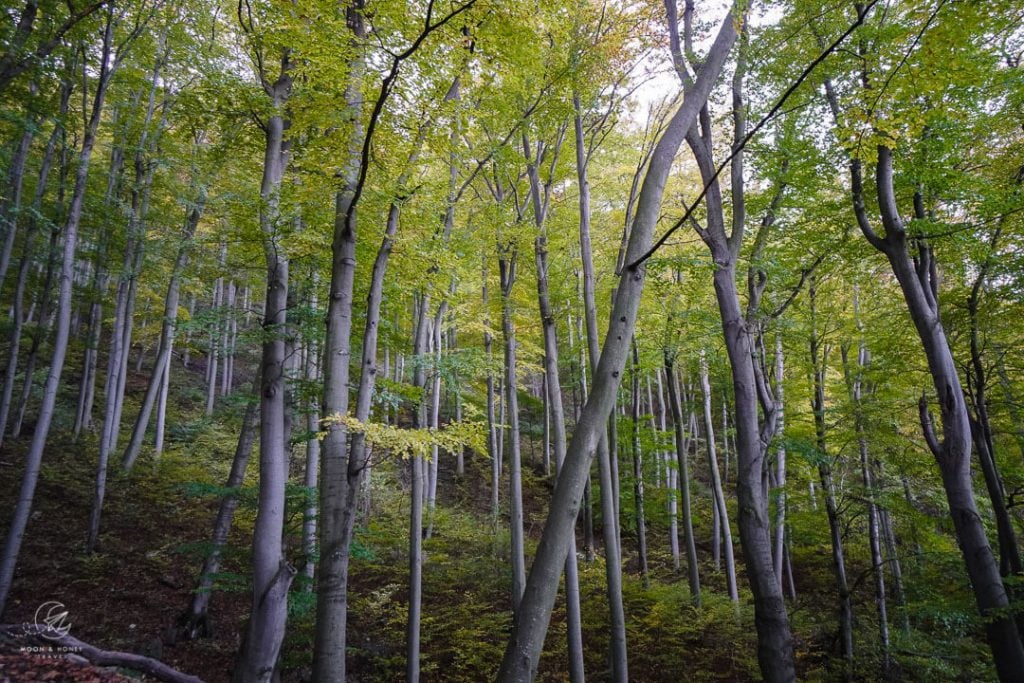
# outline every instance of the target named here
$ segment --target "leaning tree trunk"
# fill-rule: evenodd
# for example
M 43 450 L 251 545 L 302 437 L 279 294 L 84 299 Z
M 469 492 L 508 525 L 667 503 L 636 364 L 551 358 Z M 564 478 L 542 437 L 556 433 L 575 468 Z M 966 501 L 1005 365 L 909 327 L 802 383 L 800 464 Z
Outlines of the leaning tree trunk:
M 61 123 L 57 121 L 45 149 L 39 172 L 32 206 L 25 232 L 22 257 L 18 270 L 12 309 L 12 326 L 8 359 L 0 401 L 0 444 L 2 444 L 9 420 L 25 318 L 24 308 L 24 298 L 29 272 L 33 263 L 33 255 L 40 214 L 56 146 L 63 130 Z M 71 81 L 65 81 L 61 91 L 60 116 L 66 114 L 71 93 Z
M 641 190 L 627 249 L 628 266 L 620 279 L 600 360 L 595 367 L 593 385 L 568 448 L 565 462 L 554 491 L 547 519 L 497 678 L 504 683 L 531 681 L 535 676 L 566 555 L 569 549 L 587 475 L 612 411 L 635 325 L 646 273 L 643 263 L 636 263 L 649 250 L 660 214 L 665 185 L 677 151 L 708 95 L 736 38 L 733 19 L 730 13 L 725 19 L 692 87 L 655 146 Z
M 547 183 L 542 185 L 537 167 L 542 153 L 539 148 L 535 159 L 525 132 L 523 142 L 535 222 L 539 232 L 534 241 L 537 278 L 538 302 L 544 341 L 544 378 L 546 430 L 552 432 L 556 473 L 560 472 L 565 458 L 566 444 L 565 414 L 559 372 L 559 352 L 555 319 L 550 300 L 548 269 L 548 257 L 546 223 L 549 193 L 554 174 L 549 174 Z M 582 635 L 582 623 L 576 551 L 575 524 L 565 564 L 565 581 L 567 640 L 570 680 L 574 683 L 585 681 Z M 561 133 L 555 147 L 551 164 L 553 170 L 562 141 Z
M 910 240 L 897 207 L 893 185 L 892 149 L 880 145 L 876 170 L 877 197 L 884 230 L 884 238 L 875 233 L 864 207 L 860 160 L 851 161 L 851 190 L 858 224 L 867 240 L 887 257 L 921 341 L 939 403 L 943 437 L 941 442 L 935 433 L 923 396 L 920 410 L 926 441 L 939 466 L 956 535 L 980 612 L 985 620 L 985 628 L 999 677 L 1003 681 L 1024 680 L 1024 651 L 1016 624 L 1011 614 L 1010 602 L 975 501 L 970 470 L 971 430 L 963 389 L 939 313 L 937 266 L 928 243 L 917 241 L 917 260 L 910 253 Z M 924 202 L 915 202 L 922 211 Z M 830 91 L 830 102 L 836 100 Z

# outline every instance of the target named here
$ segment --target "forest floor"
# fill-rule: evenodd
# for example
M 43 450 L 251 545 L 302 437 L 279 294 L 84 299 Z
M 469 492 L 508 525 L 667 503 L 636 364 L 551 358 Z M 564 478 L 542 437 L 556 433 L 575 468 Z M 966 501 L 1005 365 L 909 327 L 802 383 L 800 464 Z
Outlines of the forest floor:
M 145 654 L 212 683 L 228 681 L 249 607 L 248 570 L 257 476 L 255 452 L 210 607 L 214 636 L 188 642 L 172 642 L 172 625 L 189 604 L 237 437 L 239 405 L 226 402 L 215 420 L 201 418 L 196 405 L 178 405 L 169 423 L 169 449 L 158 459 L 145 452 L 133 472 L 124 476 L 113 462 L 98 552 L 86 556 L 84 546 L 95 477 L 96 437 L 90 434 L 75 443 L 66 432 L 57 432 L 46 455 L 5 621 L 31 622 L 40 603 L 57 600 L 68 609 L 72 636 L 100 648 Z M 493 679 L 510 627 L 507 520 L 495 530 L 490 518 L 490 461 L 467 455 L 465 477 L 455 477 L 453 456 L 440 458 L 439 498 L 425 552 L 421 667 L 424 681 L 476 682 Z M 649 491 L 650 586 L 645 588 L 639 575 L 630 519 L 623 512 L 624 599 L 627 616 L 631 680 L 651 683 L 687 681 L 745 681 L 758 679 L 752 609 L 728 602 L 724 574 L 702 564 L 703 607 L 693 608 L 684 576 L 672 568 L 663 498 Z M 361 521 L 353 548 L 349 610 L 349 672 L 353 682 L 404 680 L 408 525 L 407 465 L 395 457 L 374 462 L 371 515 Z M 828 669 L 835 643 L 832 612 L 820 608 L 827 600 L 813 591 L 828 589 L 828 572 L 828 556 L 823 552 L 817 562 L 801 558 L 796 578 L 802 599 L 792 605 L 800 680 L 831 680 Z M 599 682 L 609 676 L 605 568 L 601 559 L 585 563 L 580 547 L 580 583 L 587 678 Z M 316 597 L 298 582 L 290 597 L 289 629 L 282 655 L 282 681 L 303 681 L 309 676 Z M 540 536 L 551 485 L 529 445 L 524 445 L 524 485 L 528 553 Z M 5 525 L 18 491 L 27 439 L 6 443 L 0 453 L 0 524 Z M 565 681 L 565 605 L 559 596 L 538 674 L 541 681 Z M 287 537 L 292 562 L 301 567 L 300 545 L 305 490 L 290 491 Z M 709 536 L 710 513 L 697 498 L 698 539 Z M 9 650 L 0 659 L 0 672 L 29 665 Z M 301 480 L 302 446 L 293 460 L 293 481 Z M 44 661 L 37 680 L 76 680 L 42 677 L 49 671 Z M 10 680 L 33 680 L 22 673 Z
M 171 644 L 168 630 L 188 604 L 216 508 L 216 497 L 197 493 L 217 486 L 228 464 L 222 454 L 195 458 L 197 448 L 173 449 L 158 461 L 144 460 L 129 477 L 113 477 L 104 508 L 104 528 L 98 553 L 84 555 L 84 542 L 91 503 L 94 466 L 87 442 L 52 450 L 47 454 L 5 621 L 31 623 L 40 604 L 53 599 L 66 605 L 74 637 L 101 648 L 145 654 L 210 682 L 228 681 L 250 600 L 245 583 L 253 511 L 242 504 L 231 535 L 220 585 L 211 602 L 214 637 Z M 511 617 L 508 606 L 507 532 L 493 533 L 489 517 L 486 462 L 467 458 L 467 477 L 456 482 L 452 468 L 442 463 L 439 501 L 432 536 L 425 543 L 423 650 L 424 680 L 479 681 L 490 678 L 502 653 Z M 382 463 L 374 473 L 373 519 L 357 535 L 350 593 L 350 671 L 356 681 L 394 681 L 403 678 L 407 531 L 402 513 L 409 505 L 394 463 Z M 636 681 L 680 681 L 680 664 L 691 670 L 684 680 L 751 680 L 753 653 L 747 614 L 729 628 L 731 607 L 711 594 L 704 601 L 713 608 L 691 622 L 672 618 L 690 612 L 688 592 L 657 581 L 645 592 L 636 576 L 626 580 L 626 597 L 631 629 L 632 652 L 640 653 L 630 662 Z M 290 627 L 283 658 L 285 680 L 301 680 L 308 671 L 312 638 L 313 593 L 293 592 Z M 605 652 L 604 567 L 601 562 L 579 564 L 588 655 Z M 564 606 L 558 601 L 542 666 L 542 680 L 564 680 Z M 11 510 L 21 473 L 21 443 L 15 442 L 0 455 L 0 507 Z M 527 468 L 527 532 L 534 541 L 539 537 L 549 481 Z M 52 663 L 7 652 L 0 662 L 0 673 L 36 662 L 39 680 L 66 680 L 42 677 L 54 669 Z M 663 627 L 676 623 L 690 632 L 685 653 Z M 599 657 L 586 662 L 594 680 L 600 680 L 608 664 Z M 24 672 L 10 680 L 32 680 Z

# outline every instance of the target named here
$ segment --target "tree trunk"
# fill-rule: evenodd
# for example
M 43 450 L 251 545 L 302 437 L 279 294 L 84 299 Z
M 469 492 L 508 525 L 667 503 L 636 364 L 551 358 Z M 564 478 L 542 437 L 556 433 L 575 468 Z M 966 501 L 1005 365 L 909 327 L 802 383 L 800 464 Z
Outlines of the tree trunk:
M 30 514 L 44 450 L 49 434 L 68 345 L 71 322 L 71 307 L 78 229 L 82 216 L 89 166 L 106 95 L 112 73 L 118 63 L 109 64 L 113 43 L 114 24 L 112 11 L 108 11 L 105 27 L 95 93 L 88 122 L 84 130 L 75 178 L 75 185 L 64 230 L 64 242 L 60 273 L 56 331 L 53 344 L 52 356 L 34 432 L 25 460 L 26 464 L 16 506 L 6 538 L 0 569 L 0 614 L 4 610 L 25 530 Z
M 673 468 L 668 465 L 669 455 L 666 451 L 666 480 L 668 507 L 670 526 L 670 546 L 673 562 L 673 571 L 679 571 L 681 566 L 679 545 L 677 492 L 681 491 L 680 475 L 683 467 Z M 666 405 L 664 399 L 664 390 L 661 372 L 659 368 L 656 372 L 656 379 L 658 391 L 659 419 L 658 428 L 663 435 L 667 431 Z M 692 523 L 687 536 L 692 538 Z M 699 596 L 699 577 L 696 582 Z M 690 557 L 688 548 L 688 563 L 689 565 Z M 689 492 L 687 487 L 687 500 L 689 497 Z M 670 394 L 675 388 L 670 388 Z M 672 419 L 675 420 L 674 410 Z M 691 583 L 691 592 L 694 584 Z
M 4 381 L 0 398 L 0 444 L 2 444 L 8 425 L 21 345 L 22 335 L 26 316 L 23 311 L 25 291 L 35 249 L 35 240 L 38 229 L 38 221 L 37 216 L 41 215 L 42 203 L 46 191 L 56 145 L 63 131 L 62 126 L 58 120 L 47 143 L 41 164 L 32 205 L 25 231 L 22 258 L 19 265 L 12 310 L 12 327 L 8 360 L 4 375 Z M 69 79 L 62 84 L 61 94 L 60 115 L 66 114 L 72 87 Z M 12 223 L 9 229 L 14 230 L 16 225 Z
M 774 549 L 773 555 L 775 572 L 780 585 L 783 586 L 783 562 L 786 550 L 786 450 L 783 439 L 784 433 L 784 361 L 781 332 L 776 337 L 775 362 L 775 397 L 777 414 L 776 419 L 776 435 L 779 441 L 776 451 L 775 496 L 776 503 Z
M 228 491 L 221 498 L 217 515 L 214 522 L 210 550 L 205 560 L 188 609 L 179 617 L 175 627 L 176 636 L 180 641 L 213 636 L 212 624 L 207 616 L 214 586 L 214 577 L 219 571 L 221 558 L 238 504 L 238 491 L 243 484 L 251 452 L 256 439 L 259 416 L 259 404 L 254 400 L 246 407 L 230 471 L 224 487 Z M 259 382 L 252 389 L 259 390 Z
M 122 468 L 127 471 L 131 470 L 139 454 L 154 405 L 165 384 L 171 359 L 171 353 L 177 320 L 181 278 L 191 250 L 191 241 L 199 222 L 205 203 L 205 190 L 200 190 L 200 195 L 189 211 L 165 297 L 162 329 L 153 368 L 132 433 L 129 444 L 122 457 Z M 164 409 L 167 402 L 164 398 Z
M 713 497 L 713 503 L 717 509 L 720 522 L 724 548 L 725 569 L 729 596 L 734 603 L 738 603 L 739 599 L 736 578 L 736 572 L 730 522 L 718 465 L 714 433 L 711 390 L 706 359 L 702 351 L 701 358 L 701 378 L 706 442 Z
M 630 264 L 622 273 L 610 318 L 609 328 L 599 362 L 595 365 L 593 386 L 567 451 L 566 460 L 554 492 L 548 516 L 531 570 L 530 577 L 497 678 L 503 683 L 533 680 L 535 676 L 565 557 L 568 551 L 583 489 L 592 460 L 605 431 L 628 354 L 645 278 L 645 269 L 642 264 L 632 265 L 647 252 L 653 240 L 653 232 L 660 215 L 664 189 L 676 153 L 719 73 L 737 35 L 731 13 L 725 19 L 692 87 L 655 146 L 640 193 L 626 254 Z M 628 680 L 622 646 L 620 658 L 613 658 L 615 681 Z M 612 642 L 618 641 L 622 635 L 613 629 Z
M 509 450 L 510 523 L 512 584 L 511 592 L 513 612 L 517 612 L 526 582 L 521 467 L 521 457 L 517 384 L 516 338 L 513 321 L 511 291 L 515 280 L 516 258 L 514 253 L 508 258 L 503 258 L 499 261 L 502 296 L 502 309 L 505 376 L 504 381 L 508 420 Z
M 842 526 L 837 505 L 831 467 L 832 459 L 828 452 L 826 440 L 825 405 L 825 391 L 824 384 L 827 371 L 827 349 L 822 351 L 816 325 L 816 285 L 813 276 L 809 288 L 811 328 L 809 341 L 813 380 L 813 389 L 811 404 L 814 421 L 819 475 L 825 500 L 832 550 L 832 558 L 839 604 L 839 626 L 842 655 L 846 661 L 845 676 L 848 680 L 852 675 L 854 653 L 853 646 L 853 619 L 851 597 L 847 576 L 842 538 Z
M 633 343 L 633 355 L 631 405 L 633 470 L 634 482 L 634 510 L 638 543 L 638 557 L 642 579 L 645 587 L 649 587 L 648 564 L 646 534 L 646 521 L 644 511 L 644 483 L 639 424 L 640 420 L 640 392 L 639 369 L 639 355 L 635 337 Z
M 596 443 L 600 489 L 600 503 L 602 519 L 602 533 L 605 549 L 606 582 L 609 607 L 610 651 L 612 666 L 612 680 L 616 683 L 625 683 L 628 679 L 628 662 L 624 613 L 621 583 L 621 555 L 617 530 L 617 511 L 614 496 L 614 482 L 607 427 Z M 582 113 L 579 96 L 574 93 L 574 132 L 576 144 L 577 178 L 579 187 L 580 245 L 583 274 L 583 296 L 588 358 L 595 380 L 600 357 L 596 307 L 596 280 L 592 258 L 590 229 L 591 219 L 590 194 Z M 655 200 L 660 206 L 663 183 L 656 188 L 658 196 Z M 615 398 L 613 394 L 606 418 L 614 411 Z M 587 483 L 589 479 L 590 459 L 595 456 L 587 452 Z M 512 646 L 512 640 L 506 655 L 508 661 Z M 613 392 L 617 394 L 618 384 L 616 380 Z M 624 355 L 619 371 L 626 364 Z
M 21 207 L 21 200 L 25 171 L 25 165 L 36 130 L 36 125 L 35 121 L 29 121 L 26 129 L 22 134 L 11 158 L 7 180 L 7 191 L 0 200 L 0 220 L 4 225 L 4 232 L 3 241 L 0 245 L 0 287 L 1 289 L 8 270 L 17 232 L 18 217 Z
M 263 175 L 260 191 L 261 202 L 260 219 L 267 273 L 261 366 L 260 371 L 260 470 L 257 514 L 254 527 L 252 555 L 253 581 L 251 615 L 234 674 L 234 681 L 249 683 L 272 680 L 285 632 L 287 619 L 288 591 L 296 572 L 286 559 L 282 536 L 286 519 L 286 487 L 288 479 L 289 451 L 286 421 L 287 312 L 288 308 L 289 264 L 286 252 L 279 248 L 280 188 L 289 148 L 283 137 L 286 125 L 282 112 L 291 87 L 288 57 L 286 52 L 282 57 L 280 77 L 267 89 L 272 98 L 273 112 L 266 122 L 266 144 Z M 216 385 L 216 371 L 211 373 L 210 386 Z

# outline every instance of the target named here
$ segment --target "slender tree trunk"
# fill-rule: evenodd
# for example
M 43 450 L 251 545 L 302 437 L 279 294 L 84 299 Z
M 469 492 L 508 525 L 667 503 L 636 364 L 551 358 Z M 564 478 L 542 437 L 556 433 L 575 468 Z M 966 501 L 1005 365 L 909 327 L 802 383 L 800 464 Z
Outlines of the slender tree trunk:
M 221 314 L 224 277 L 220 276 L 215 280 L 211 298 L 211 308 L 214 318 L 209 325 L 207 359 L 205 377 L 207 386 L 205 412 L 206 417 L 212 416 L 215 404 L 219 359 L 219 345 L 218 340 L 221 333 Z M 221 270 L 224 268 L 226 256 L 225 245 L 222 245 L 220 262 Z
M 318 401 L 312 401 L 306 407 L 306 430 L 309 435 L 306 441 L 306 456 L 304 482 L 308 499 L 303 518 L 302 542 L 305 562 L 302 569 L 302 575 L 306 578 L 305 590 L 310 593 L 313 589 L 313 583 L 317 545 L 317 514 L 316 495 L 319 471 L 321 418 Z M 307 338 L 305 359 L 303 371 L 306 383 L 315 384 L 320 380 L 320 369 L 315 341 Z M 313 277 L 313 290 L 310 296 L 310 309 L 318 310 L 316 290 L 318 279 Z
M 105 388 L 105 406 L 93 500 L 86 549 L 87 555 L 95 550 L 99 539 L 102 511 L 106 490 L 107 473 L 110 455 L 117 449 L 128 367 L 138 275 L 142 265 L 145 240 L 145 223 L 155 164 L 147 163 L 146 156 L 149 151 L 150 128 L 155 110 L 162 58 L 158 55 L 151 77 L 148 103 L 134 159 L 134 182 L 131 188 L 131 206 L 127 230 L 127 239 L 122 266 L 122 279 L 118 287 L 112 345 L 108 361 L 108 369 Z
M 291 88 L 289 57 L 284 51 L 279 78 L 268 89 L 274 112 L 267 120 L 264 168 L 260 191 L 261 203 L 260 218 L 267 272 L 260 381 L 260 470 L 257 514 L 254 527 L 252 560 L 253 580 L 251 615 L 234 674 L 234 680 L 243 683 L 272 680 L 286 629 L 288 592 L 297 570 L 287 562 L 282 536 L 286 519 L 286 486 L 288 479 L 289 449 L 286 412 L 287 318 L 289 282 L 289 261 L 286 253 L 279 245 L 280 191 L 288 150 L 284 137 L 286 125 L 282 112 Z M 212 371 L 209 386 L 216 385 L 217 374 Z
M 670 453 L 663 453 L 665 458 L 666 480 L 668 508 L 670 527 L 670 549 L 673 561 L 673 569 L 678 572 L 681 568 L 678 524 L 678 509 L 677 494 L 680 490 L 680 475 L 682 468 L 672 468 L 669 464 Z M 661 434 L 667 433 L 667 424 L 665 396 L 661 369 L 656 369 L 655 375 L 656 379 L 659 410 L 657 427 Z M 699 588 L 699 577 L 697 582 Z
M 784 361 L 781 332 L 776 337 L 775 362 L 775 396 L 777 416 L 776 421 L 776 434 L 779 441 L 776 451 L 775 496 L 776 503 L 774 549 L 773 555 L 775 572 L 780 585 L 783 585 L 783 562 L 786 550 L 786 449 L 782 438 L 784 434 Z
M 173 358 L 173 336 L 168 345 L 168 361 L 165 363 L 157 403 L 157 412 L 155 428 L 154 445 L 154 453 L 157 457 L 162 454 L 164 449 L 168 398 L 170 389 L 170 377 Z
M 885 255 L 897 280 L 922 345 L 939 403 L 943 438 L 939 440 L 932 425 L 926 400 L 922 397 L 920 414 L 927 443 L 939 466 L 952 520 L 979 611 L 984 618 L 987 637 L 1000 681 L 1024 680 L 1024 650 L 1015 621 L 1011 614 L 1009 599 L 975 502 L 970 472 L 971 432 L 963 388 L 942 323 L 938 303 L 938 269 L 927 241 L 908 236 L 895 196 L 892 149 L 880 144 L 875 167 L 876 195 L 884 236 L 876 233 L 865 207 L 861 160 L 850 160 L 851 197 L 858 226 L 868 242 Z M 834 117 L 840 117 L 838 100 L 830 82 L 826 81 L 826 94 Z M 915 214 L 924 219 L 923 202 L 919 196 L 915 198 Z
M 812 410 L 814 417 L 816 444 L 818 452 L 818 470 L 824 494 L 832 548 L 832 557 L 839 603 L 839 625 L 842 654 L 846 662 L 845 676 L 849 679 L 852 675 L 854 652 L 853 645 L 853 619 L 851 597 L 847 576 L 842 536 L 842 526 L 837 505 L 831 469 L 832 459 L 827 450 L 825 415 L 825 390 L 824 385 L 827 368 L 827 349 L 822 351 L 816 325 L 816 285 L 813 275 L 809 289 L 811 325 L 810 338 L 810 351 L 813 379 Z
M 23 330 L 26 317 L 23 310 L 24 304 L 24 296 L 35 249 L 35 240 L 38 229 L 38 221 L 37 216 L 41 215 L 43 201 L 57 143 L 61 137 L 63 129 L 61 123 L 57 121 L 46 146 L 40 168 L 33 201 L 26 228 L 21 262 L 19 266 L 13 301 L 12 314 L 13 326 L 11 332 L 8 358 L 0 400 L 0 444 L 2 444 L 8 425 L 17 370 Z M 72 87 L 71 80 L 67 79 L 62 86 L 59 114 L 62 118 L 67 112 Z M 17 224 L 11 223 L 10 230 L 14 230 Z
M 360 491 L 369 483 L 370 449 L 363 432 L 346 435 L 341 425 L 328 425 L 328 434 L 321 448 L 322 461 L 320 511 L 321 542 L 314 665 L 314 676 L 317 681 L 345 682 L 346 673 L 348 572 L 353 534 Z M 355 213 L 351 203 L 357 169 L 349 168 L 349 188 L 339 195 L 338 203 L 327 346 L 324 355 L 324 416 L 344 414 L 348 411 L 348 385 L 355 257 Z M 378 369 L 377 356 L 380 315 L 386 271 L 400 219 L 400 203 L 396 201 L 390 205 L 384 236 L 373 263 L 362 340 L 362 350 L 355 416 L 361 423 L 369 420 Z M 428 127 L 422 126 L 405 170 L 398 180 L 398 186 L 403 188 L 416 161 Z M 413 457 L 413 507 L 420 505 L 422 462 Z M 361 107 L 358 88 L 354 86 L 347 94 L 350 109 Z M 359 36 L 363 28 L 361 15 L 354 11 L 354 30 Z M 419 629 L 417 616 L 415 631 L 416 670 L 418 675 Z M 415 580 L 421 570 L 421 560 L 414 561 L 411 554 L 410 562 Z M 410 595 L 410 641 L 413 634 L 413 601 Z M 423 341 L 417 335 L 415 353 L 421 353 Z M 420 544 L 418 533 L 410 535 L 410 544 Z M 416 386 L 423 387 L 422 377 L 416 375 Z M 398 362 L 395 367 L 399 377 L 402 363 Z M 423 424 L 417 410 L 418 427 Z M 363 69 L 361 61 L 355 67 Z
M 23 383 L 17 410 L 11 429 L 11 438 L 19 438 L 34 384 L 33 380 L 41 346 L 50 327 L 52 292 L 55 272 L 60 254 L 58 245 L 61 232 L 59 228 L 51 228 L 47 250 L 48 254 L 46 262 L 44 279 L 41 289 L 38 326 L 30 333 L 31 341 L 25 366 Z
M 607 427 L 598 441 L 596 455 L 598 462 L 602 532 L 605 549 L 606 581 L 609 606 L 610 650 L 612 665 L 612 680 L 616 683 L 625 683 L 628 679 L 628 662 L 624 613 L 621 582 L 621 555 L 618 539 L 616 502 L 612 495 L 615 489 Z M 576 144 L 577 177 L 579 188 L 580 247 L 583 270 L 583 296 L 588 358 L 595 380 L 600 356 L 596 308 L 596 279 L 593 265 L 590 229 L 591 219 L 590 194 L 582 110 L 579 96 L 574 93 L 574 133 Z M 608 411 L 610 417 L 614 410 L 615 396 Z M 593 455 L 587 454 L 589 471 L 589 460 Z M 656 201 L 660 204 L 660 195 Z
M 225 483 L 226 493 L 221 499 L 213 527 L 211 548 L 203 564 L 189 607 L 178 619 L 175 629 L 177 640 L 188 640 L 213 636 L 213 631 L 208 612 L 214 586 L 214 577 L 219 571 L 222 554 L 232 523 L 234 513 L 238 505 L 238 490 L 243 484 L 249 460 L 258 430 L 259 406 L 255 399 L 246 407 L 229 475 Z M 254 391 L 259 388 L 257 381 Z
M 639 426 L 640 414 L 639 351 L 634 337 L 633 342 L 632 395 L 631 400 L 632 442 L 634 489 L 634 510 L 638 543 L 638 557 L 642 579 L 645 587 L 649 587 L 648 564 L 646 534 L 646 522 L 644 510 L 644 485 L 643 468 Z
M 728 591 L 732 602 L 738 602 L 739 598 L 738 594 L 731 528 L 724 493 L 719 472 L 714 433 L 711 389 L 709 380 L 707 363 L 702 351 L 701 364 L 701 381 L 704 411 L 704 423 L 713 497 L 720 521 L 723 540 L 725 567 Z
M 410 457 L 410 517 L 409 540 L 409 600 L 406 641 L 407 655 L 406 681 L 418 683 L 420 676 L 420 643 L 422 614 L 423 526 L 423 515 L 425 492 L 425 461 L 421 456 Z M 429 295 L 422 293 L 419 298 L 414 329 L 413 355 L 418 360 L 413 373 L 413 385 L 421 389 L 425 389 L 427 378 L 425 366 L 422 360 L 427 351 L 429 334 L 428 325 Z M 422 428 L 427 425 L 426 403 L 422 398 L 415 410 L 415 427 Z
M 21 206 L 21 200 L 26 164 L 32 142 L 35 136 L 36 126 L 35 121 L 30 121 L 22 134 L 11 158 L 7 176 L 7 191 L 0 200 L 0 220 L 3 224 L 3 240 L 0 244 L 0 288 L 2 288 L 8 270 L 17 232 L 18 216 Z
M 512 586 L 511 592 L 513 612 L 517 612 L 526 582 L 521 467 L 521 457 L 517 387 L 516 337 L 512 314 L 512 287 L 515 280 L 516 258 L 514 252 L 510 258 L 503 258 L 499 261 L 502 296 L 502 321 L 505 368 L 505 401 L 508 410 L 510 514 Z
M 154 405 L 165 384 L 168 373 L 179 305 L 181 277 L 188 259 L 192 238 L 198 225 L 205 203 L 205 191 L 200 189 L 200 195 L 188 213 L 177 256 L 173 268 L 165 297 L 162 329 L 152 373 L 149 379 L 138 416 L 135 421 L 130 440 L 122 458 L 122 468 L 127 471 L 131 470 L 139 454 Z M 164 393 L 164 409 L 166 409 L 166 394 Z
M 488 429 L 488 452 L 491 462 L 491 516 L 492 526 L 497 530 L 499 515 L 499 494 L 501 467 L 499 435 L 499 427 L 496 423 L 495 412 L 495 386 L 493 370 L 493 342 L 490 330 L 490 316 L 485 313 L 485 323 L 484 342 L 488 365 L 486 380 L 486 405 Z M 482 276 L 482 294 L 484 310 L 488 312 L 488 275 L 485 255 Z
M 649 250 L 660 213 L 665 185 L 677 151 L 718 75 L 737 35 L 731 13 L 725 19 L 692 87 L 655 146 L 640 193 L 626 254 L 629 264 L 622 274 L 610 316 L 609 331 L 594 371 L 594 383 L 568 448 L 565 462 L 553 495 L 549 513 L 531 570 L 530 577 L 497 678 L 502 683 L 525 682 L 534 678 L 573 529 L 587 475 L 614 406 L 621 375 L 628 355 L 645 278 L 644 265 L 635 263 Z M 612 643 L 622 641 L 613 660 L 614 681 L 627 681 L 623 631 L 613 628 Z M 597 356 L 596 348 L 591 352 L 592 360 Z
M 30 514 L 44 449 L 48 438 L 65 361 L 71 324 L 71 304 L 78 230 L 82 215 L 89 167 L 111 74 L 119 62 L 109 63 L 113 46 L 114 20 L 110 9 L 107 16 L 95 92 L 88 122 L 85 126 L 75 179 L 75 185 L 64 231 L 64 242 L 59 283 L 56 330 L 50 366 L 32 440 L 25 458 L 26 463 L 16 507 L 11 522 L 0 561 L 0 614 L 4 611 L 25 530 Z

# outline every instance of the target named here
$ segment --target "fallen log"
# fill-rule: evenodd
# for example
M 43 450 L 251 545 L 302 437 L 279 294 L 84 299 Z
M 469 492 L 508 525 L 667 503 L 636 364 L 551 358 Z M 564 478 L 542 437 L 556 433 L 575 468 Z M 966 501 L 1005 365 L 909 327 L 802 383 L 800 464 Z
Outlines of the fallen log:
M 23 645 L 32 644 L 49 646 L 65 655 L 81 657 L 96 666 L 107 667 L 120 667 L 134 670 L 166 683 L 204 683 L 201 678 L 180 672 L 160 661 L 138 654 L 100 649 L 69 635 L 57 636 L 51 633 L 45 636 L 39 631 L 24 625 L 0 625 L 0 633 L 7 642 L 13 641 Z

